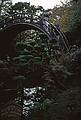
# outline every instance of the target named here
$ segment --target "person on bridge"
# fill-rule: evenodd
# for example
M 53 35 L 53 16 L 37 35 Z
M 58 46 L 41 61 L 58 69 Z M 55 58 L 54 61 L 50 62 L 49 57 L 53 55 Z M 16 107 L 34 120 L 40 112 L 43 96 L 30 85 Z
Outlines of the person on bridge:
M 45 11 L 42 16 L 42 21 L 43 29 L 47 31 L 48 33 L 50 30 L 50 26 L 49 21 L 50 13 Z
M 59 24 L 55 24 L 55 28 L 56 27 L 59 32 L 60 30 L 60 25 Z

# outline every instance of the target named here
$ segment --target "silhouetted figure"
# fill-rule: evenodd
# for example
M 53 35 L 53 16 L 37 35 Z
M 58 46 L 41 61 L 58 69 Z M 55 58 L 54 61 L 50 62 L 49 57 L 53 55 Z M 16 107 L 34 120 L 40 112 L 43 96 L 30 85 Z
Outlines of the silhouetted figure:
M 44 12 L 42 15 L 42 21 L 43 27 L 48 33 L 50 30 L 50 26 L 49 21 L 50 13 L 48 12 Z

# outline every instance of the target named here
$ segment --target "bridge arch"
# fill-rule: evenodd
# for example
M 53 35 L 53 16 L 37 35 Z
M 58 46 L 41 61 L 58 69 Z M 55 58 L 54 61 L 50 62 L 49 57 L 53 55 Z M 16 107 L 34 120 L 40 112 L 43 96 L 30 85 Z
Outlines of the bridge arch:
M 31 24 L 31 23 L 17 23 L 17 24 L 12 24 L 12 25 L 10 25 L 2 30 L 1 30 L 1 34 L 4 36 L 2 37 L 3 39 L 12 40 L 20 33 L 26 30 L 32 30 L 33 29 L 33 30 L 38 30 L 46 35 L 45 35 L 49 40 L 51 40 L 51 38 L 50 35 L 43 29 L 37 25 L 39 25 Z M 4 35 L 3 35 L 4 34 Z
M 63 48 L 64 46 L 66 50 L 67 46 L 65 42 L 65 40 L 62 35 L 60 31 L 54 26 L 47 21 L 42 18 L 39 17 L 31 20 L 31 17 L 27 16 L 27 14 L 19 13 L 20 14 L 16 14 L 12 15 L 5 19 L 1 21 L 0 22 L 0 53 L 2 50 L 2 55 L 4 52 L 4 54 L 8 52 L 6 51 L 11 51 L 12 43 L 13 43 L 13 39 L 20 33 L 26 30 L 32 30 L 30 29 L 37 30 L 38 30 L 45 34 L 45 35 L 48 39 L 50 41 L 57 39 L 55 40 L 60 42 L 58 43 L 63 43 Z M 58 38 L 57 37 L 56 31 L 61 38 L 61 40 Z
M 0 50 L 1 54 L 6 54 L 10 52 L 11 50 L 13 52 L 12 48 L 13 50 L 13 46 L 14 38 L 16 38 L 17 35 L 22 32 L 26 30 L 37 30 L 43 33 L 44 33 L 44 35 L 48 38 L 46 39 L 51 40 L 51 38 L 49 34 L 43 29 L 41 28 L 37 25 L 29 23 L 15 23 L 17 24 L 8 25 L 10 26 L 3 28 L 5 29 L 0 30 Z M 11 52 L 10 54 L 12 54 Z

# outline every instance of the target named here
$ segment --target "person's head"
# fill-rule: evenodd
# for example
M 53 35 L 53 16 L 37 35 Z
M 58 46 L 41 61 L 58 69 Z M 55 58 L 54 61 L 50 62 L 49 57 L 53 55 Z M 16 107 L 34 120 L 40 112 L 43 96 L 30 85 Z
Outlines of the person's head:
M 60 25 L 59 24 L 55 24 L 55 26 L 59 31 L 60 29 Z

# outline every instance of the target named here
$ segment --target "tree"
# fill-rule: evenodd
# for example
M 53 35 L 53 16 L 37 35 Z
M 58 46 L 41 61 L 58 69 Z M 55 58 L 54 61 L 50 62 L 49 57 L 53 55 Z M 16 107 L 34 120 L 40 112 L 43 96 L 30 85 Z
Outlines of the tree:
M 12 1 L 10 0 L 0 0 L 0 16 L 3 15 L 4 15 L 8 12 L 7 11 L 12 4 Z
M 55 6 L 52 11 L 51 22 L 53 22 L 55 24 L 59 24 L 61 27 L 61 29 L 63 32 L 68 31 L 68 27 L 70 23 L 70 16 L 72 11 L 71 7 L 71 3 L 69 2 L 65 2 L 64 4 L 63 2 L 61 6 Z
M 23 13 L 27 15 L 27 16 L 31 18 L 31 22 L 33 19 L 36 19 L 42 14 L 44 9 L 42 8 L 44 7 L 38 6 L 37 7 L 33 5 L 30 5 L 30 3 L 24 2 L 17 2 L 19 3 L 15 3 L 15 5 L 12 5 L 8 10 L 8 14 L 11 14 L 12 15 L 16 13 Z

